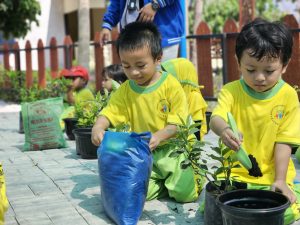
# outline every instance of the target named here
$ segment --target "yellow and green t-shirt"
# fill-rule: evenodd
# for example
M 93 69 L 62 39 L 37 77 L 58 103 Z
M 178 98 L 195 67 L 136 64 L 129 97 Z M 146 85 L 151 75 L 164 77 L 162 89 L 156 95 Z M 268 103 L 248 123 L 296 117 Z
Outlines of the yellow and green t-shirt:
M 90 89 L 86 88 L 84 88 L 82 89 L 77 92 L 72 93 L 74 94 L 75 104 L 90 100 L 94 100 L 94 96 Z
M 93 100 L 95 99 L 93 94 L 90 89 L 86 88 L 83 88 L 77 92 L 73 92 L 74 99 L 75 101 L 75 105 L 80 103 L 84 104 L 84 102 Z M 63 130 L 65 128 L 65 124 L 63 120 L 65 118 L 71 118 L 75 117 L 75 108 L 73 105 L 65 104 L 64 105 L 64 110 L 60 117 L 60 125 Z
M 207 132 L 207 128 L 206 119 L 205 113 L 207 108 L 207 104 L 202 96 L 200 90 L 201 86 L 198 85 L 198 77 L 196 69 L 192 62 L 184 58 L 177 58 L 166 61 L 162 63 L 162 69 L 173 75 L 181 84 L 185 93 L 187 98 L 188 106 L 189 113 L 194 121 L 202 121 L 200 133 L 202 138 Z
M 131 131 L 138 132 L 144 132 L 149 131 L 153 133 L 163 128 L 169 124 L 181 124 L 179 116 L 185 120 L 187 116 L 187 104 L 184 92 L 180 84 L 176 79 L 165 72 L 162 72 L 160 79 L 150 86 L 145 87 L 137 85 L 134 81 L 130 80 L 123 83 L 115 92 L 111 97 L 108 105 L 99 114 L 107 117 L 113 127 L 122 123 L 126 123 L 130 125 Z
M 237 123 L 238 128 L 243 135 L 243 141 L 242 145 L 247 152 L 255 157 L 262 172 L 263 177 L 256 178 L 248 175 L 248 171 L 244 168 L 237 168 L 232 170 L 232 176 L 237 176 L 237 180 L 258 184 L 271 185 L 274 181 L 275 174 L 274 155 L 274 143 L 284 143 L 292 145 L 300 145 L 300 116 L 298 96 L 295 90 L 281 79 L 271 90 L 261 93 L 255 92 L 245 84 L 244 80 L 242 79 L 227 84 L 223 87 L 218 97 L 218 104 L 212 113 L 212 117 L 217 115 L 222 117 L 227 122 L 227 112 L 231 112 Z M 287 175 L 287 183 L 292 184 L 296 173 L 292 160 L 290 160 Z

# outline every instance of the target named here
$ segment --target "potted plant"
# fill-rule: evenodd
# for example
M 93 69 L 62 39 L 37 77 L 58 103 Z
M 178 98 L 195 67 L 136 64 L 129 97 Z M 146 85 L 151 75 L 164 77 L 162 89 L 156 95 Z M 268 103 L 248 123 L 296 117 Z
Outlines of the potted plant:
M 169 140 L 168 143 L 174 147 L 174 152 L 170 157 L 176 157 L 180 154 L 186 154 L 188 158 L 181 163 L 181 168 L 184 169 L 190 166 L 192 166 L 200 176 L 205 177 L 207 182 L 205 190 L 205 203 L 204 214 L 205 224 L 222 224 L 222 217 L 220 209 L 216 204 L 216 197 L 222 193 L 236 188 L 232 181 L 230 179 L 231 173 L 231 169 L 234 168 L 240 167 L 240 165 L 235 163 L 237 160 L 229 153 L 234 151 L 228 149 L 219 139 L 218 146 L 213 146 L 209 143 L 198 140 L 195 138 L 191 138 L 194 133 L 198 131 L 199 124 L 193 122 L 193 121 L 190 115 L 184 122 L 181 118 L 182 125 L 179 125 L 177 131 L 177 136 Z M 223 174 L 223 179 L 218 177 Z
M 198 131 L 197 127 L 199 124 L 194 124 L 190 115 L 185 122 L 182 119 L 182 125 L 178 126 L 177 136 L 168 141 L 174 148 L 174 152 L 170 157 L 176 157 L 180 154 L 186 154 L 187 159 L 181 162 L 181 168 L 184 169 L 191 165 L 199 175 L 206 178 L 207 182 L 205 189 L 204 216 L 205 225 L 222 225 L 224 221 L 228 221 L 224 224 L 243 224 L 239 221 L 234 221 L 233 217 L 239 212 L 243 212 L 243 217 L 249 219 L 245 224 L 261 224 L 262 212 L 269 213 L 268 224 L 279 224 L 276 222 L 280 217 L 279 221 L 283 221 L 283 214 L 289 203 L 286 197 L 281 194 L 270 191 L 255 190 L 255 193 L 250 190 L 246 190 L 247 186 L 243 183 L 235 182 L 231 174 L 232 169 L 240 167 L 235 152 L 224 145 L 220 139 L 217 146 L 213 146 L 212 144 L 197 140 L 196 138 L 191 138 L 191 135 Z M 251 205 L 251 202 L 245 200 L 248 194 L 248 199 L 252 199 L 255 195 L 260 196 L 255 203 L 256 209 L 247 210 L 246 204 Z M 272 207 L 275 205 L 268 205 L 268 209 L 266 203 L 272 201 L 279 207 Z M 248 222 L 253 218 L 254 212 L 258 219 L 254 219 L 256 222 Z M 229 204 L 233 202 L 237 204 L 233 206 Z M 242 198 L 244 202 L 238 201 Z
M 77 128 L 74 129 L 73 132 L 75 136 L 76 146 L 76 153 L 84 159 L 97 159 L 97 146 L 93 145 L 91 141 L 91 131 L 100 111 L 107 105 L 109 98 L 109 94 L 106 90 L 102 96 L 100 92 L 97 93 L 94 100 L 91 100 L 79 103 L 75 105 L 75 116 L 77 119 Z

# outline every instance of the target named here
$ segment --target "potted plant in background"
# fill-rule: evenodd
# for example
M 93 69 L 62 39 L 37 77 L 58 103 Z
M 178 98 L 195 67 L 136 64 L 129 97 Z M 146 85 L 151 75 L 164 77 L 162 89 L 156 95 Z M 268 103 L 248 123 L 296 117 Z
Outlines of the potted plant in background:
M 77 119 L 77 128 L 74 129 L 73 132 L 75 136 L 76 146 L 76 153 L 84 159 L 97 159 L 97 150 L 98 146 L 93 145 L 91 141 L 91 131 L 100 111 L 107 105 L 109 98 L 109 94 L 106 90 L 102 96 L 100 92 L 97 93 L 94 100 L 90 101 L 86 101 L 75 105 L 75 116 Z
M 272 191 L 254 190 L 246 190 L 247 185 L 244 183 L 235 182 L 235 178 L 231 174 L 232 169 L 240 167 L 236 153 L 227 147 L 219 139 L 217 147 L 207 142 L 200 141 L 195 138 L 191 138 L 191 135 L 198 131 L 197 127 L 200 124 L 195 124 L 189 116 L 186 121 L 182 121 L 182 125 L 178 126 L 178 133 L 176 137 L 169 140 L 167 144 L 171 144 L 175 150 L 171 157 L 176 157 L 180 154 L 186 154 L 188 158 L 181 163 L 182 170 L 192 165 L 198 174 L 206 178 L 207 182 L 205 189 L 204 216 L 205 225 L 222 225 L 224 220 L 226 224 L 262 224 L 262 221 L 267 222 L 265 224 L 283 224 L 283 216 L 285 209 L 290 205 L 288 200 L 284 195 Z M 238 214 L 242 215 L 244 222 L 235 217 Z M 264 216 L 268 219 L 263 220 Z

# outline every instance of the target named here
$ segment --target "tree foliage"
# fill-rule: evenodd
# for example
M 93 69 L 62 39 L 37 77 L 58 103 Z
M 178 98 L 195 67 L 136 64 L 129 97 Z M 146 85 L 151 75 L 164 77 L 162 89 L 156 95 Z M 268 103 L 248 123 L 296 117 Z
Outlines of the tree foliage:
M 235 0 L 219 0 L 215 1 L 204 1 L 203 16 L 202 20 L 207 22 L 213 33 L 221 33 L 225 22 L 227 19 L 231 18 L 238 22 L 239 18 L 239 1 Z M 264 18 L 271 21 L 278 20 L 284 15 L 278 8 L 277 4 L 280 0 L 275 1 L 273 0 L 256 0 L 256 6 L 255 17 L 259 17 Z M 193 23 L 193 19 L 190 17 L 190 23 Z M 194 2 L 197 0 L 191 0 Z
M 0 30 L 5 38 L 14 37 L 24 37 L 30 29 L 31 23 L 34 22 L 38 25 L 38 21 L 37 16 L 41 14 L 40 3 L 36 0 L 1 0 L 0 5 Z

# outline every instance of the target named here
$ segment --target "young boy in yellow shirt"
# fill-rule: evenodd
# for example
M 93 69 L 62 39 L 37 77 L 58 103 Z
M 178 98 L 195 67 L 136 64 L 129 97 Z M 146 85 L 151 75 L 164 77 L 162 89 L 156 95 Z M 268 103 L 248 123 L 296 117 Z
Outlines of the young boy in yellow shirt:
M 117 126 L 118 124 L 125 123 L 129 124 L 132 132 L 143 132 L 150 131 L 152 134 L 149 144 L 150 149 L 153 155 L 153 167 L 148 187 L 147 200 L 150 200 L 168 195 L 179 202 L 189 202 L 197 199 L 199 192 L 202 187 L 198 187 L 194 174 L 193 168 L 181 169 L 180 164 L 185 158 L 184 154 L 177 158 L 169 157 L 173 150 L 161 147 L 162 143 L 166 140 L 176 135 L 177 125 L 181 123 L 179 115 L 184 119 L 188 116 L 188 108 L 185 94 L 179 82 L 172 75 L 160 70 L 160 64 L 162 56 L 162 51 L 160 34 L 155 25 L 151 23 L 134 22 L 127 25 L 121 32 L 117 42 L 117 49 L 125 73 L 129 80 L 128 80 L 119 87 L 112 96 L 107 106 L 101 111 L 100 115 L 92 129 L 92 141 L 95 145 L 99 145 L 103 138 L 106 129 L 111 126 Z
M 218 104 L 213 111 L 210 123 L 210 127 L 222 140 L 225 145 L 234 150 L 238 150 L 241 144 L 247 152 L 255 157 L 262 172 L 262 177 L 256 177 L 250 176 L 245 168 L 234 168 L 231 175 L 236 180 L 247 184 L 247 188 L 256 189 L 277 189 L 287 196 L 292 204 L 285 212 L 285 224 L 289 224 L 300 218 L 300 195 L 299 188 L 294 184 L 294 180 L 296 173 L 294 165 L 291 159 L 291 146 L 295 146 L 300 145 L 300 124 L 299 101 L 296 91 L 290 85 L 283 81 L 281 77 L 285 72 L 292 54 L 293 38 L 290 31 L 283 23 L 277 22 L 269 22 L 261 19 L 257 19 L 243 27 L 236 41 L 236 56 L 240 71 L 242 75 L 241 79 L 227 84 L 223 87 L 218 97 Z M 227 123 L 227 112 L 231 112 L 237 123 L 237 126 L 242 134 L 240 138 L 235 138 L 233 133 Z

